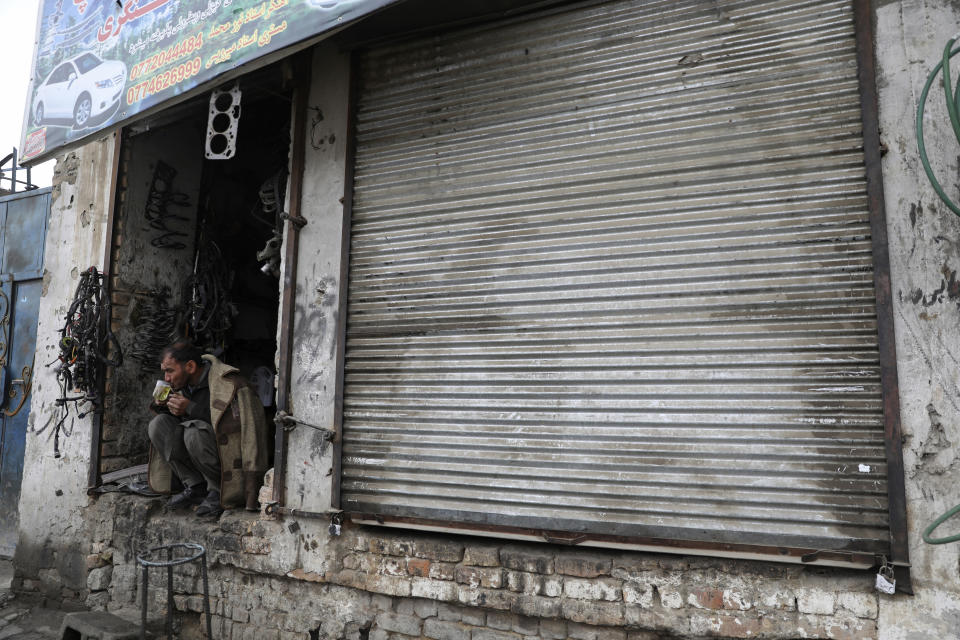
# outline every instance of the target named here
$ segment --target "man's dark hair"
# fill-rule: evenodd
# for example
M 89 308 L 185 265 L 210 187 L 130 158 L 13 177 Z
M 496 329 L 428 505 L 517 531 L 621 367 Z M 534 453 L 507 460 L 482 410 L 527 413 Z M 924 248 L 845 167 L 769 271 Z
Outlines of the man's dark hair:
M 190 361 L 194 361 L 199 366 L 203 366 L 202 355 L 202 350 L 191 342 L 187 340 L 179 340 L 166 347 L 161 353 L 160 357 L 161 361 L 168 357 L 170 357 L 182 365 Z

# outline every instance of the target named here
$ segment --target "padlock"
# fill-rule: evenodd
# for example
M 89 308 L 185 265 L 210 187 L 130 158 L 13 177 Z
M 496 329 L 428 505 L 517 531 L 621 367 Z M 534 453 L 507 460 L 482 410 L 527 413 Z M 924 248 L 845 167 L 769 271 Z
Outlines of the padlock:
M 332 523 L 329 527 L 328 531 L 330 535 L 335 536 L 339 536 L 341 533 L 341 525 L 336 523 Z
M 894 574 L 893 568 L 891 565 L 884 563 L 876 576 L 875 585 L 876 591 L 890 595 L 894 595 L 896 588 L 896 580 Z

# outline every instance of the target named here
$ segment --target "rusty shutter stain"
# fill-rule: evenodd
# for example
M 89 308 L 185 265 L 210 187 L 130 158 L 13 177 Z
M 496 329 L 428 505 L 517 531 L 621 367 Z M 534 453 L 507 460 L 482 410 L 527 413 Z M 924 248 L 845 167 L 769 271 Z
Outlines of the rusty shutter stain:
M 597 2 L 382 47 L 361 56 L 344 392 L 342 504 L 347 511 L 468 523 L 626 536 L 881 552 L 888 548 L 888 522 L 876 321 L 851 6 L 846 1 Z

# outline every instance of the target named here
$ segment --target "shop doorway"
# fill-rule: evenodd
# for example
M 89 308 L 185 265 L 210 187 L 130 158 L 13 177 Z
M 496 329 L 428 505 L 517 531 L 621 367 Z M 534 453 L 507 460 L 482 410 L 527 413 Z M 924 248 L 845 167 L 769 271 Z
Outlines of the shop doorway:
M 291 103 L 281 63 L 241 78 L 237 85 L 239 118 L 230 159 L 205 158 L 210 107 L 209 95 L 171 109 L 126 130 L 122 149 L 111 285 L 114 296 L 114 331 L 124 352 L 124 362 L 108 385 L 107 404 L 102 431 L 100 473 L 107 473 L 147 462 L 146 426 L 150 390 L 159 375 L 158 353 L 175 338 L 187 338 L 236 368 L 256 386 L 268 413 L 272 411 L 280 283 L 279 266 L 282 220 L 287 181 Z

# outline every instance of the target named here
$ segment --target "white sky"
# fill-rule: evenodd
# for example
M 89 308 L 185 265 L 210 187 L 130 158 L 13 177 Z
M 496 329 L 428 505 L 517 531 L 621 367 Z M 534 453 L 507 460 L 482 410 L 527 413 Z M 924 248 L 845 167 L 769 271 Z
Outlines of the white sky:
M 0 63 L 4 85 L 0 98 L 0 160 L 15 148 L 19 148 L 32 61 L 38 9 L 40 0 L 0 0 Z M 33 166 L 31 180 L 39 186 L 50 186 L 54 160 Z M 26 177 L 18 171 L 18 179 Z

